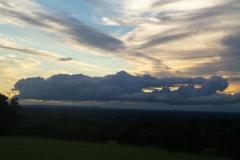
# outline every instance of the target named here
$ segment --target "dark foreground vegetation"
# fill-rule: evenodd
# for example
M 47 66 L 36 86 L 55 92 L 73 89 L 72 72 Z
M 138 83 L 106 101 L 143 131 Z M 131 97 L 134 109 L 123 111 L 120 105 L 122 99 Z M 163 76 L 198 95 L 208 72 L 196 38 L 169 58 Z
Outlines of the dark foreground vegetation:
M 8 134 L 12 132 L 15 128 L 20 117 L 20 113 L 19 111 L 20 107 L 18 103 L 17 99 L 14 98 L 10 99 L 7 97 L 1 94 L 0 95 L 0 135 Z
M 240 114 L 228 113 L 199 112 L 169 111 L 123 110 L 107 109 L 103 109 L 91 107 L 86 108 L 82 107 L 36 106 L 25 106 L 19 110 L 17 103 L 10 102 L 8 107 L 13 108 L 11 112 L 1 109 L 1 133 L 6 135 L 29 136 L 35 136 L 55 139 L 59 139 L 79 141 L 98 142 L 120 144 L 142 145 L 153 146 L 166 150 L 168 150 L 172 153 L 179 152 L 192 152 L 202 154 L 218 155 L 223 157 L 240 158 L 239 146 L 240 142 Z M 3 117 L 4 113 L 8 116 Z
M 240 138 L 240 118 L 238 114 L 195 112 L 172 112 L 168 111 L 124 110 L 116 110 L 92 108 L 73 108 L 63 107 L 59 108 L 55 107 L 50 108 L 46 107 L 42 108 L 36 108 L 36 106 L 31 106 L 22 110 L 22 117 L 16 132 L 19 135 L 36 135 L 44 137 L 53 138 L 84 141 L 101 142 L 118 143 L 138 145 L 147 145 L 156 146 L 173 152 L 178 151 L 185 151 L 189 152 L 213 154 L 222 156 L 239 158 L 240 156 L 239 150 Z
M 173 154 L 167 151 L 161 150 L 154 148 L 135 146 L 130 146 L 115 144 L 91 143 L 79 142 L 75 142 L 58 140 L 34 138 L 8 137 L 0 137 L 0 159 L 3 160 L 59 160 L 224 160 L 224 158 L 218 158 L 220 157 L 202 155 L 179 152 Z

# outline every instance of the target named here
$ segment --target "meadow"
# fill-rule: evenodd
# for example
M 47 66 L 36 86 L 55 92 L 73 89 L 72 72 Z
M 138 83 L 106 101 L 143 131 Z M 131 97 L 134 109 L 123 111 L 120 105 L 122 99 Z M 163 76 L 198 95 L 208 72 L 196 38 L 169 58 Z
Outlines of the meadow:
M 172 152 L 161 150 L 157 148 L 153 147 L 142 147 L 136 146 L 115 144 L 99 143 L 94 143 L 75 141 L 69 141 L 48 139 L 29 137 L 0 137 L 0 159 L 11 160 L 68 160 L 77 160 L 81 159 L 86 160 L 103 160 L 107 159 L 116 160 L 161 160 L 221 160 L 225 159 L 211 156 L 207 156 L 195 154 L 191 154 L 182 152 Z

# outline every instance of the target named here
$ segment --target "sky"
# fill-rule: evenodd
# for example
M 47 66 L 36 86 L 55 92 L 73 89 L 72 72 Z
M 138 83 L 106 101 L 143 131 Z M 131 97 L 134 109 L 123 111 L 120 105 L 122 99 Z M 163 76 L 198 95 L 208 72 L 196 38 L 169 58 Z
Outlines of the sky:
M 208 78 L 212 76 L 221 76 L 228 80 L 229 85 L 224 92 L 233 94 L 240 92 L 240 0 L 207 0 L 203 1 L 181 0 L 141 0 L 137 2 L 133 0 L 44 0 L 0 0 L 0 92 L 7 93 L 13 88 L 15 83 L 22 78 L 35 77 L 49 77 L 56 74 L 82 74 L 94 77 L 108 75 L 123 70 L 134 75 L 141 75 L 148 74 L 154 77 L 164 78 L 169 77 L 201 77 Z

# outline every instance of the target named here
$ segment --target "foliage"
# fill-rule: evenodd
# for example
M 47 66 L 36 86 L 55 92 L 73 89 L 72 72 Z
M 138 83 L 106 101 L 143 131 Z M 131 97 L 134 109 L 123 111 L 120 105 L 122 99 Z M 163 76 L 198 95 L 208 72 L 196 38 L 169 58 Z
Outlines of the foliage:
M 99 142 L 111 142 L 123 144 L 146 145 L 157 146 L 164 149 L 167 149 L 173 152 L 180 151 L 215 154 L 228 157 L 240 157 L 240 154 L 237 147 L 240 142 L 240 119 L 239 114 L 197 112 L 171 111 L 132 110 L 125 110 L 89 108 L 79 108 L 79 109 L 70 107 L 48 106 L 38 108 L 35 106 L 23 109 L 23 117 L 19 133 L 26 135 L 34 135 L 51 138 L 86 141 Z
M 14 127 L 16 126 L 17 120 L 19 117 L 19 111 L 20 105 L 18 104 L 18 100 L 15 98 L 10 99 L 7 97 L 1 94 L 0 95 L 0 134 L 6 134 L 13 130 Z

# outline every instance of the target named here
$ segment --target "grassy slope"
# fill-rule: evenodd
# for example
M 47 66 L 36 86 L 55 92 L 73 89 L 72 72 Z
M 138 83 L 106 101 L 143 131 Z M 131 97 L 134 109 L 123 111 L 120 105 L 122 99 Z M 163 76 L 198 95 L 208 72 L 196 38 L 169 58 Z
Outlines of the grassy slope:
M 159 150 L 158 149 L 139 147 L 120 145 L 104 144 L 75 142 L 54 140 L 42 139 L 27 138 L 9 137 L 0 137 L 0 159 L 11 160 L 66 160 L 109 160 L 158 160 L 221 160 L 221 158 L 208 157 L 202 156 L 183 153 L 176 153 L 172 154 L 168 152 Z

